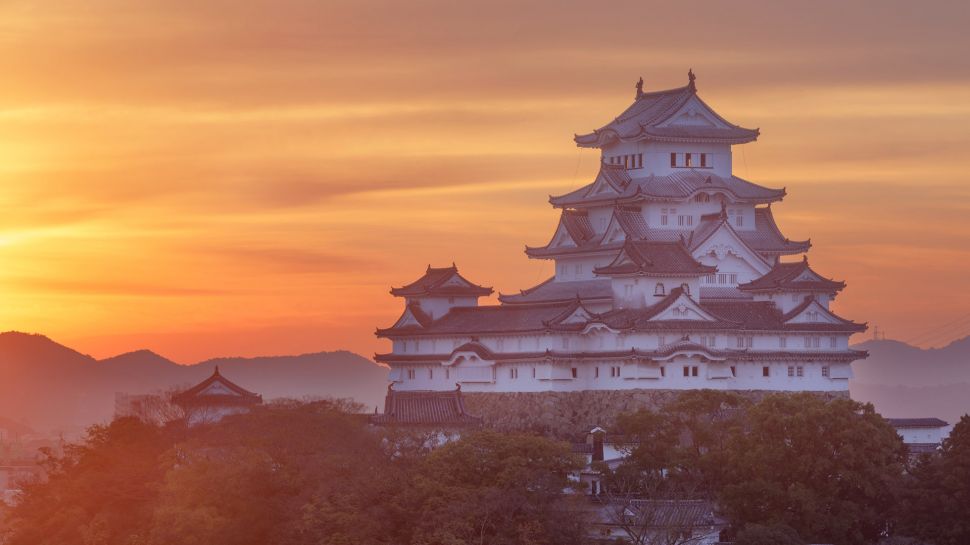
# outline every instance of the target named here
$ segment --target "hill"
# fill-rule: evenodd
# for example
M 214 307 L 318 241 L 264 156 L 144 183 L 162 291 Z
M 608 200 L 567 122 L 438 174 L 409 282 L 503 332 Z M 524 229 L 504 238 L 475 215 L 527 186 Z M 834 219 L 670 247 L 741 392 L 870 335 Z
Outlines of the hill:
M 0 334 L 0 372 L 4 378 L 0 383 L 0 416 L 27 423 L 39 431 L 60 431 L 74 433 L 93 423 L 110 419 L 113 413 L 115 392 L 125 392 L 135 394 L 156 392 L 197 383 L 210 375 L 216 365 L 233 381 L 248 389 L 260 393 L 266 400 L 283 397 L 351 397 L 369 408 L 382 403 L 387 381 L 386 369 L 361 356 L 346 351 L 324 352 L 292 356 L 274 356 L 251 358 L 220 358 L 189 365 L 180 365 L 148 350 L 136 351 L 101 360 L 82 354 L 41 335 L 8 332 Z
M 872 402 L 883 415 L 893 417 L 912 417 L 937 416 L 953 424 L 962 415 L 970 412 L 970 337 L 966 337 L 941 348 L 923 349 L 895 340 L 868 341 L 852 347 L 870 351 L 870 358 L 853 363 L 855 378 L 850 381 L 850 389 L 853 399 Z

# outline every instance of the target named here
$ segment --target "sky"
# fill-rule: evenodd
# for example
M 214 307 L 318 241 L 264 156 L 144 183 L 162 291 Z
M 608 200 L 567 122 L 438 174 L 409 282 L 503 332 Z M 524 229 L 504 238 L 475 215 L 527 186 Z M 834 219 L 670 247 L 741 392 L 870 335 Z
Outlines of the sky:
M 787 188 L 788 197 L 773 209 L 783 232 L 792 239 L 812 238 L 811 263 L 821 273 L 849 283 L 833 307 L 841 315 L 877 326 L 889 337 L 935 347 L 970 333 L 970 164 L 970 5 L 963 2 L 773 2 L 472 2 L 65 0 L 56 3 L 4 0 L 0 10 L 0 330 L 36 331 L 98 358 L 146 347 L 184 364 L 215 356 L 285 354 L 347 349 L 366 355 L 388 350 L 373 329 L 393 324 L 403 307 L 387 290 L 418 278 L 427 266 L 457 264 L 465 277 L 507 293 L 531 286 L 552 275 L 550 263 L 526 259 L 523 246 L 547 243 L 558 219 L 547 198 L 580 187 L 596 176 L 597 152 L 575 148 L 572 137 L 607 123 L 632 101 L 637 77 L 648 91 L 683 86 L 692 67 L 702 98 L 733 123 L 762 129 L 759 141 L 735 148 L 735 174 L 765 186 Z

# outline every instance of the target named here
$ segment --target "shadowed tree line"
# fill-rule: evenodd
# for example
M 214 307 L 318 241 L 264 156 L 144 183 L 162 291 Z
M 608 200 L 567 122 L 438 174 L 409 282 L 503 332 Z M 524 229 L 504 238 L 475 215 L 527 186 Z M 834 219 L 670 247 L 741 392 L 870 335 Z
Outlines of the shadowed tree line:
M 161 426 L 130 417 L 90 429 L 85 440 L 45 459 L 47 480 L 26 485 L 19 503 L 3 514 L 4 545 L 87 545 L 252 544 L 570 544 L 587 542 L 590 534 L 575 502 L 585 502 L 570 477 L 582 464 L 565 444 L 534 436 L 477 432 L 433 449 L 425 436 L 373 427 L 346 402 L 271 404 L 215 424 L 188 429 L 176 423 Z M 723 537 L 748 545 L 818 543 L 857 545 L 886 541 L 948 545 L 970 543 L 970 417 L 962 418 L 938 456 L 910 460 L 896 432 L 869 406 L 846 400 L 823 401 L 811 395 L 773 395 L 754 405 L 729 394 L 703 391 L 688 393 L 658 412 L 641 411 L 621 417 L 615 430 L 629 441 L 629 457 L 616 467 L 600 466 L 610 498 L 703 499 L 716 502 L 731 525 Z M 630 528 L 638 543 L 682 543 L 680 534 Z

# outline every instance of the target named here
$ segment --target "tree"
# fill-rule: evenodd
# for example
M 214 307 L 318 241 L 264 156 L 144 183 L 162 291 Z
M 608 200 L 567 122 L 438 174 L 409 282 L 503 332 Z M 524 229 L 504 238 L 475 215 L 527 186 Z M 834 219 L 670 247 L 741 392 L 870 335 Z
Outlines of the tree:
M 47 472 L 47 480 L 25 484 L 20 500 L 8 513 L 5 545 L 57 545 L 65 543 L 77 543 L 87 545 L 130 545 L 144 542 L 156 495 L 155 487 L 164 471 L 159 461 L 162 454 L 172 446 L 172 438 L 161 429 L 133 417 L 119 419 L 106 426 L 92 426 L 82 443 L 65 447 L 63 456 L 47 450 L 44 465 Z
M 940 454 L 922 457 L 918 460 L 904 486 L 898 512 L 898 524 L 894 531 L 899 534 L 927 540 L 937 545 L 956 545 L 970 543 L 970 415 L 964 415 L 953 428 L 948 438 L 944 440 Z
M 571 486 L 567 475 L 580 467 L 580 462 L 570 451 L 567 445 L 539 437 L 524 435 L 508 435 L 484 431 L 445 445 L 430 454 L 421 465 L 414 484 L 414 504 L 421 504 L 415 516 L 415 531 L 408 541 L 417 544 L 463 544 L 468 543 L 513 544 L 566 544 L 583 542 L 584 529 L 575 515 L 562 504 L 568 499 L 564 491 Z
M 773 394 L 748 410 L 745 431 L 734 435 L 729 443 L 726 460 L 726 483 L 721 492 L 722 504 L 736 528 L 749 524 L 786 524 L 811 541 L 855 545 L 875 541 L 888 527 L 905 461 L 905 448 L 895 431 L 871 406 L 845 399 L 827 401 L 808 393 L 791 395 Z

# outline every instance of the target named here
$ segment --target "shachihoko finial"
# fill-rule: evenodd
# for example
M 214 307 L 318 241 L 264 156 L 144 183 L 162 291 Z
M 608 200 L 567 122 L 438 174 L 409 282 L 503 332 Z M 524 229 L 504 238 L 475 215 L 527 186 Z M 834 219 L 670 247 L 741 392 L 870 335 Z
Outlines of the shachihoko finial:
M 636 84 L 636 99 L 640 99 L 644 94 L 643 91 L 643 84 L 644 82 L 642 76 L 641 76 Z
M 688 86 L 691 91 L 696 90 L 696 85 L 695 83 L 696 77 L 691 68 L 688 73 L 689 84 Z

